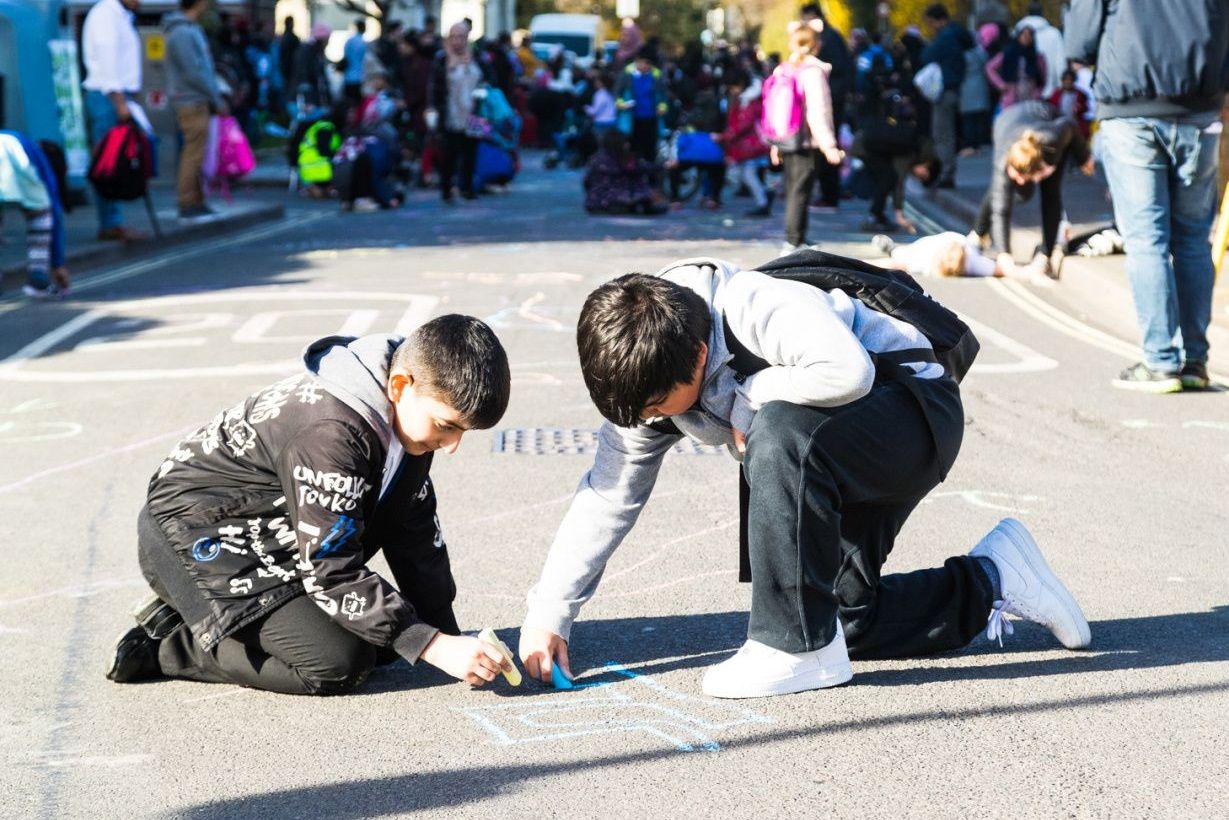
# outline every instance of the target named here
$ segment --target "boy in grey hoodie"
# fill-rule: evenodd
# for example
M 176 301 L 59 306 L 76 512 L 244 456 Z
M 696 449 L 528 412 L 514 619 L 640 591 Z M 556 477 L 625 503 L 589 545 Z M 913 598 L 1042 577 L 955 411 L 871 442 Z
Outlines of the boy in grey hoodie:
M 180 0 L 181 11 L 167 16 L 164 25 L 166 32 L 166 64 L 169 101 L 174 110 L 183 139 L 177 178 L 177 202 L 180 219 L 189 220 L 208 216 L 213 213 L 206 205 L 200 175 L 206 149 L 210 113 L 222 113 L 225 106 L 220 91 L 207 41 L 198 21 L 209 7 L 211 0 Z
M 1029 532 L 1017 520 L 1002 521 L 967 555 L 952 557 L 940 568 L 880 577 L 898 531 L 916 505 L 946 476 L 959 450 L 964 422 L 958 385 L 934 359 L 932 345 L 916 327 L 870 308 L 840 291 L 827 291 L 706 257 L 678 262 L 655 275 L 629 274 L 595 289 L 582 308 L 577 334 L 582 371 L 593 400 L 605 418 L 593 467 L 583 478 L 547 557 L 539 583 L 530 590 L 519 653 L 530 675 L 550 681 L 552 663 L 570 675 L 567 640 L 582 604 L 594 595 L 608 560 L 634 524 L 651 493 L 664 455 L 682 436 L 725 447 L 741 463 L 748 496 L 745 516 L 752 594 L 748 639 L 738 654 L 707 671 L 702 689 L 715 697 L 759 697 L 838 685 L 852 678 L 849 656 L 872 658 L 924 655 L 964 646 L 983 629 L 996 636 L 1009 629 L 1004 613 L 1043 623 L 1070 649 L 1089 644 L 1089 628 L 1076 602 L 1048 568 Z M 735 352 L 758 359 L 764 367 L 751 374 L 734 370 Z M 894 367 L 881 364 L 888 357 L 905 363 Z
M 434 451 L 454 452 L 466 430 L 493 427 L 507 407 L 510 380 L 506 353 L 488 326 L 470 316 L 449 315 L 432 320 L 408 336 L 328 337 L 306 348 L 303 371 L 257 392 L 219 414 L 176 446 L 153 475 L 138 523 L 138 558 L 155 596 L 134 614 L 139 624 L 119 637 L 106 677 L 119 683 L 163 677 L 235 684 L 290 694 L 342 694 L 358 686 L 377 662 L 422 659 L 476 686 L 491 680 L 504 664 L 499 654 L 474 638 L 460 637 L 452 606 L 456 591 L 436 511 L 435 489 L 428 475 Z M 396 587 L 366 566 L 381 551 L 397 583 Z

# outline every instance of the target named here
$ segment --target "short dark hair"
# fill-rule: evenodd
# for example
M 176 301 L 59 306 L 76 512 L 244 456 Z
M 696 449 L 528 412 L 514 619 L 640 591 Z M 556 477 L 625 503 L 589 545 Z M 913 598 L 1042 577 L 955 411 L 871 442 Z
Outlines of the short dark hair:
M 810 3 L 803 4 L 800 9 L 800 15 L 804 16 L 810 14 L 822 20 L 824 16 L 823 12 L 819 4 L 814 2 L 808 2 Z
M 647 45 L 642 45 L 637 51 L 635 55 L 635 60 L 645 60 L 651 63 L 656 63 L 656 54 L 652 47 Z
M 180 0 L 180 3 L 179 3 L 181 10 L 186 11 L 190 10 L 203 0 Z
M 633 427 L 640 423 L 644 408 L 673 389 L 692 380 L 702 344 L 708 343 L 712 322 L 707 302 L 692 290 L 659 277 L 632 272 L 609 282 L 590 293 L 582 308 L 576 334 L 583 379 L 600 414 L 618 426 Z
M 943 3 L 934 3 L 927 7 L 923 16 L 929 19 L 942 21 L 950 19 L 949 13 L 946 7 Z
M 423 386 L 427 393 L 457 411 L 468 429 L 488 429 L 498 423 L 507 408 L 510 394 L 510 370 L 506 352 L 490 327 L 473 316 L 450 314 L 436 318 L 415 329 L 394 352 L 390 366 L 390 374 L 407 373 Z
M 366 23 L 364 19 L 361 18 L 356 20 L 354 24 L 357 32 L 361 34 L 366 32 Z

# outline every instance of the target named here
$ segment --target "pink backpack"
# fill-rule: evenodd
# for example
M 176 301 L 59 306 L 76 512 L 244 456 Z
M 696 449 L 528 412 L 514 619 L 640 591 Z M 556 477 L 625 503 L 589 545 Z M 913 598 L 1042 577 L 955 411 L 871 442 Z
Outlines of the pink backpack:
M 213 118 L 210 123 L 210 133 L 202 169 L 202 173 L 212 190 L 220 193 L 226 200 L 230 201 L 230 183 L 252 172 L 256 164 L 254 156 L 245 134 L 235 118 L 225 116 Z
M 784 150 L 797 150 L 801 148 L 805 107 L 800 81 L 800 71 L 788 63 L 783 63 L 763 83 L 762 99 L 763 103 L 760 126 L 763 138 L 770 144 Z

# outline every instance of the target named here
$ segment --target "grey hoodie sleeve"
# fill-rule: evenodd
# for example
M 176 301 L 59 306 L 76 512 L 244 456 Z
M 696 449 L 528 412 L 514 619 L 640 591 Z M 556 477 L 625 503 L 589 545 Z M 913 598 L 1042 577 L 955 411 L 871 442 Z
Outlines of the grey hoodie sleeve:
M 1073 0 L 1064 22 L 1064 39 L 1067 58 L 1091 65 L 1096 64 L 1105 21 L 1106 8 L 1102 0 Z
M 725 315 L 733 333 L 750 351 L 771 365 L 746 379 L 738 388 L 730 420 L 734 428 L 746 432 L 755 413 L 767 402 L 784 401 L 799 405 L 829 407 L 847 404 L 869 393 L 876 375 L 868 353 L 851 328 L 852 318 L 840 315 L 828 294 L 807 284 L 776 279 L 756 271 L 744 271 L 728 280 L 724 294 Z
M 598 430 L 598 448 L 592 468 L 582 479 L 548 554 L 540 580 L 528 593 L 528 612 L 524 626 L 544 629 L 569 640 L 571 626 L 583 604 L 593 596 L 609 559 L 636 521 L 654 486 L 664 454 L 678 441 L 679 436 L 660 433 L 644 427 L 620 428 L 608 422 Z

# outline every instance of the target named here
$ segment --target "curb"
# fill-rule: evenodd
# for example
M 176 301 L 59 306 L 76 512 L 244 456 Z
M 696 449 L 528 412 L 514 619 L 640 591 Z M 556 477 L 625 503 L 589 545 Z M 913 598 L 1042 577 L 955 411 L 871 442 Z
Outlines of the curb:
M 285 216 L 284 205 L 260 203 L 246 206 L 234 213 L 221 215 L 205 223 L 180 226 L 164 212 L 157 214 L 163 226 L 163 238 L 131 245 L 125 243 L 92 241 L 84 245 L 68 249 L 65 260 L 75 277 L 79 271 L 164 250 L 171 247 L 227 233 L 264 222 L 279 220 Z M 25 284 L 26 266 L 24 262 L 0 268 L 0 290 L 8 294 Z

